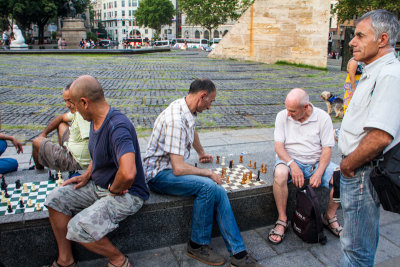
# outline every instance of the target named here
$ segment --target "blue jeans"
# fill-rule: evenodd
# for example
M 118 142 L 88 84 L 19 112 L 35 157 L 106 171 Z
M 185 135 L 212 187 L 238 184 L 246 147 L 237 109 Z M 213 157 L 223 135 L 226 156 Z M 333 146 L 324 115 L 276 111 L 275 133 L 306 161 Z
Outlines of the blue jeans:
M 151 190 L 160 193 L 181 196 L 196 196 L 193 205 L 192 223 L 191 240 L 196 243 L 202 245 L 206 245 L 210 244 L 212 231 L 214 212 L 216 215 L 216 219 L 222 236 L 228 250 L 231 255 L 244 251 L 245 247 L 238 227 L 225 189 L 207 177 L 192 175 L 174 176 L 172 169 L 165 169 L 157 174 L 148 184 Z
M 4 174 L 15 171 L 18 169 L 18 164 L 17 160 L 9 158 L 1 158 L 0 161 L 0 174 Z M 4 153 L 7 148 L 7 142 L 4 140 L 0 140 L 0 156 Z
M 341 266 L 373 266 L 376 251 L 379 239 L 379 228 L 380 208 L 379 200 L 370 180 L 369 175 L 372 168 L 368 165 L 355 170 L 355 176 L 350 178 L 345 177 L 341 174 L 340 188 L 341 194 L 341 203 L 344 215 L 344 227 L 340 238 L 343 254 L 341 261 Z

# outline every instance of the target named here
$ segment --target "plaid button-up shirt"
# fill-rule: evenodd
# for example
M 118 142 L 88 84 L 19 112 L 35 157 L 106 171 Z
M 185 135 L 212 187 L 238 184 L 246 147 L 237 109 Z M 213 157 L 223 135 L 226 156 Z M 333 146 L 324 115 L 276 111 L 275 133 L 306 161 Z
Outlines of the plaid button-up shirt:
M 144 159 L 144 169 L 146 181 L 147 183 L 161 171 L 165 169 L 172 169 L 170 154 L 174 154 L 184 156 L 184 159 L 188 159 L 190 155 L 190 150 L 194 139 L 195 123 L 194 115 L 190 112 L 184 97 L 173 102 L 159 115 L 154 124 L 153 130 L 146 152 Z

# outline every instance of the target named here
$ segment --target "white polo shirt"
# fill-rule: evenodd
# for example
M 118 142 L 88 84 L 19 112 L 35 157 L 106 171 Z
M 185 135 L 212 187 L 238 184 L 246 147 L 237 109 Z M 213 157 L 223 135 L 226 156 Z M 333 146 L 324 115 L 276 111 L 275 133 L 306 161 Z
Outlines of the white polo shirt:
M 306 164 L 314 164 L 320 160 L 323 147 L 333 147 L 334 145 L 333 127 L 331 118 L 326 112 L 316 107 L 313 106 L 313 112 L 307 120 L 301 123 L 301 122 L 293 120 L 291 116 L 288 116 L 288 113 L 286 109 L 279 112 L 276 118 L 275 125 L 274 138 L 275 142 L 279 142 L 283 143 L 286 150 L 292 158 Z
M 394 138 L 392 142 L 384 151 L 385 152 L 395 145 L 400 142 L 400 63 L 393 53 L 390 53 L 365 66 L 361 77 L 359 83 L 344 117 L 341 127 L 338 146 L 342 154 L 347 156 L 354 151 L 371 128 L 379 129 L 388 133 Z

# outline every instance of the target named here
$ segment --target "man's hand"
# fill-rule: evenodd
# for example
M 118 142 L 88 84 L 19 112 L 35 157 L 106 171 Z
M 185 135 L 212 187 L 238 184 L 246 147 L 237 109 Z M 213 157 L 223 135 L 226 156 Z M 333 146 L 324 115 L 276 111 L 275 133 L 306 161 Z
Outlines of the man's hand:
M 79 189 L 81 187 L 85 186 L 88 182 L 90 178 L 90 175 L 86 175 L 86 173 L 83 174 L 78 176 L 76 176 L 71 178 L 65 181 L 62 185 L 63 186 L 65 186 L 72 183 L 76 183 L 76 186 L 75 184 L 74 189 Z
M 204 153 L 204 154 L 198 156 L 200 162 L 203 163 L 208 163 L 213 161 L 213 158 L 211 154 Z
M 316 173 L 315 173 L 311 176 L 309 184 L 314 188 L 318 188 L 321 184 L 321 180 L 322 176 Z
M 217 183 L 217 184 L 221 185 L 222 183 L 222 181 L 221 176 L 215 173 L 210 170 L 211 172 L 210 179 L 211 179 Z
M 348 162 L 347 158 L 344 158 L 341 162 L 340 166 L 340 170 L 343 176 L 349 178 L 354 177 L 355 174 L 354 171 L 351 166 Z
M 14 145 L 16 149 L 18 154 L 22 153 L 21 152 L 23 153 L 23 148 L 21 143 L 15 138 L 15 137 L 11 140 Z
M 297 163 L 293 161 L 290 165 L 291 174 L 294 185 L 299 188 L 303 187 L 304 183 L 304 177 L 303 173 L 299 167 L 298 167 Z

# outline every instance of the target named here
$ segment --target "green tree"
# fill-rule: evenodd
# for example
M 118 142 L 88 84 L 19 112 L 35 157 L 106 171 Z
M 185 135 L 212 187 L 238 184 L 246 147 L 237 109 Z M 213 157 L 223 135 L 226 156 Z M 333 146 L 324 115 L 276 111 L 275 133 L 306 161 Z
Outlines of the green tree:
M 0 9 L 2 6 L 3 1 L 7 3 L 6 9 L 9 14 L 17 23 L 19 27 L 22 31 L 29 28 L 32 23 L 37 25 L 39 30 L 39 44 L 43 43 L 44 33 L 44 28 L 51 19 L 55 19 L 59 16 L 65 16 L 67 12 L 66 4 L 69 0 L 0 0 Z M 90 0 L 75 0 L 71 2 L 73 2 L 75 10 L 78 14 L 84 11 L 86 7 Z
M 365 13 L 372 10 L 379 9 L 385 9 L 398 15 L 399 17 L 400 11 L 400 0 L 339 0 L 335 6 L 332 10 L 332 14 L 337 14 L 338 20 L 341 24 L 347 20 L 351 20 L 357 17 L 361 17 Z
M 9 17 L 10 13 L 8 0 L 0 0 L 0 29 L 1 31 L 6 30 L 10 28 L 9 19 Z
M 172 21 L 175 11 L 174 7 L 170 0 L 141 0 L 139 4 L 138 8 L 135 14 L 136 25 L 148 27 L 153 29 L 156 31 L 156 35 L 159 36 L 161 31 L 161 27 L 164 25 L 170 25 Z
M 225 24 L 229 19 L 236 20 L 241 16 L 254 1 L 255 0 L 227 0 L 223 1 L 219 0 L 178 0 L 179 8 L 185 13 L 186 17 L 186 23 L 193 25 L 199 25 L 209 30 L 211 35 L 212 29 L 216 28 L 220 25 Z

